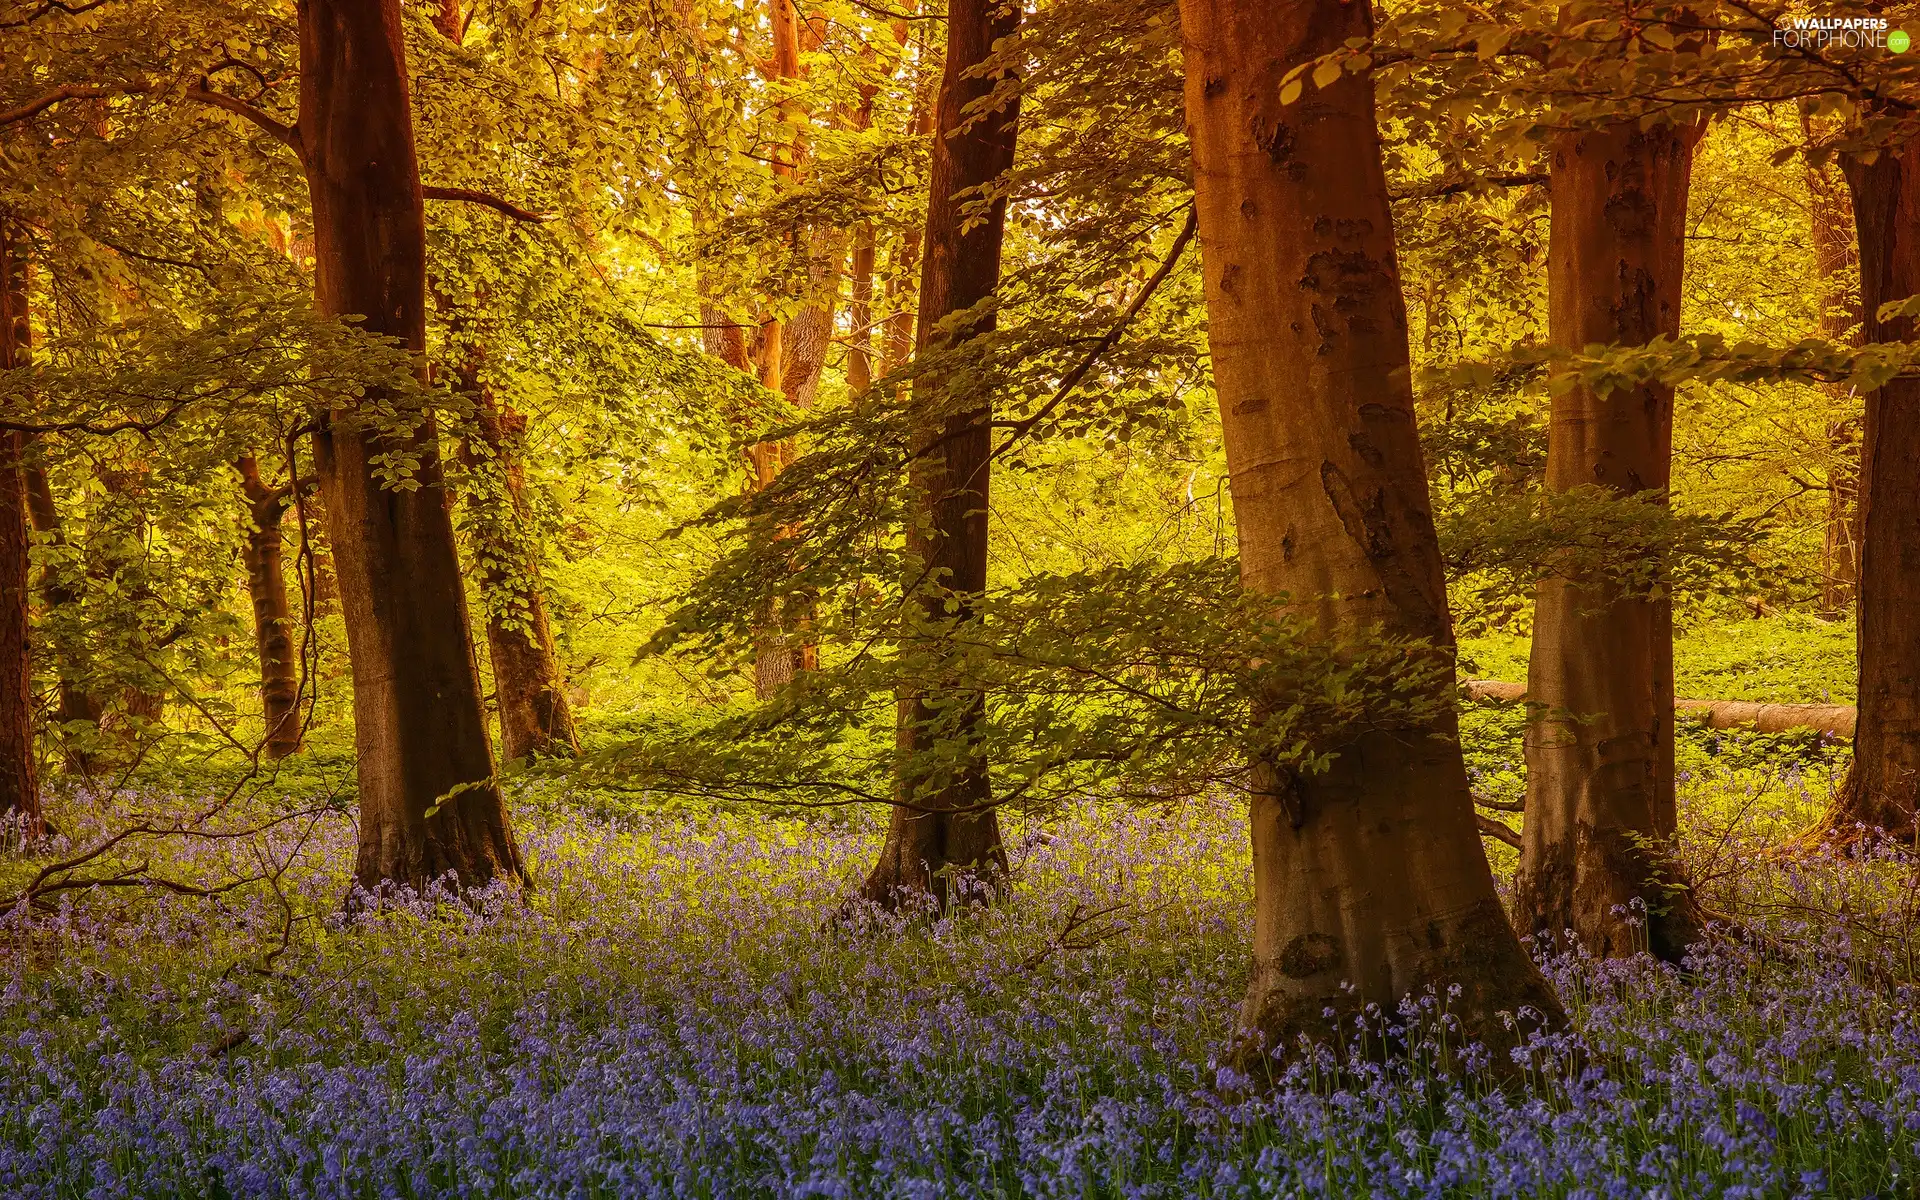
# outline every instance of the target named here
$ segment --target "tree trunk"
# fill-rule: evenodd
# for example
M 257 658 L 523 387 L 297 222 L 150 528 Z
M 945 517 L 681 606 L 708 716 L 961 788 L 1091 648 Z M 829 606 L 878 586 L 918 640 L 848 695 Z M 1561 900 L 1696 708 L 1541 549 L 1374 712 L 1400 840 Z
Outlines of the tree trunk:
M 61 727 L 79 721 L 99 726 L 106 704 L 88 691 L 77 656 L 52 629 L 60 615 L 80 599 L 80 592 L 68 581 L 63 570 L 50 563 L 43 566 L 38 583 L 46 618 L 43 624 L 44 639 L 54 648 L 59 693 L 56 718 Z M 46 470 L 41 464 L 30 462 L 25 469 L 24 479 L 33 529 L 57 549 L 66 546 L 65 534 Z M 84 774 L 92 769 L 89 755 L 70 745 L 66 752 L 70 765 Z
M 261 690 L 265 754 L 276 761 L 300 750 L 303 732 L 298 706 L 299 690 L 293 634 L 295 624 L 291 614 L 285 577 L 282 526 L 294 483 L 273 489 L 262 481 L 256 460 L 248 455 L 237 463 L 249 509 L 245 562 L 261 671 Z
M 1351 74 L 1287 107 L 1279 102 L 1286 70 L 1372 33 L 1369 7 L 1335 0 L 1181 0 L 1187 112 L 1212 357 L 1237 523 L 1243 586 L 1257 594 L 1291 596 L 1292 610 L 1330 636 L 1356 635 L 1371 627 L 1432 640 L 1435 654 L 1452 659 L 1450 617 L 1411 398 L 1406 320 L 1369 77 Z M 1342 747 L 1326 772 L 1311 776 L 1256 766 L 1251 808 L 1255 899 L 1254 968 L 1242 1012 L 1247 1054 L 1293 1046 L 1298 1035 L 1343 1037 L 1367 1003 L 1390 1015 L 1403 997 L 1429 987 L 1463 989 L 1449 1004 L 1468 1037 L 1498 1049 L 1515 1041 L 1498 1014 L 1525 1006 L 1554 1017 L 1559 1005 L 1509 927 L 1479 840 L 1448 683 L 1444 714 L 1429 725 L 1382 730 Z
M 8 822 L 7 840 L 16 832 L 30 837 L 41 831 L 41 811 L 37 775 L 30 633 L 30 518 L 24 474 L 25 434 L 0 430 L 0 818 Z M 0 222 L 0 371 L 25 366 L 30 336 L 28 283 L 24 237 L 7 222 Z
M 863 222 L 856 228 L 851 256 L 850 336 L 847 369 L 848 393 L 857 397 L 871 386 L 873 379 L 873 281 L 876 257 L 875 234 L 871 222 Z
M 1532 702 L 1526 744 L 1528 787 L 1523 853 L 1515 890 L 1516 921 L 1527 932 L 1571 930 L 1595 954 L 1623 957 L 1642 947 L 1630 906 L 1645 905 L 1645 946 L 1663 959 L 1677 960 L 1698 933 L 1698 912 L 1664 843 L 1675 831 L 1672 618 L 1667 596 L 1633 595 L 1602 579 L 1551 578 L 1538 585 L 1528 685 Z M 1574 351 L 1594 343 L 1639 344 L 1678 333 L 1689 176 L 1698 127 L 1620 125 L 1555 137 L 1550 165 L 1549 336 L 1554 345 Z M 1623 498 L 1651 491 L 1664 497 L 1670 479 L 1673 397 L 1670 387 L 1648 386 L 1601 395 L 1577 386 L 1552 399 L 1546 484 L 1552 492 L 1596 484 Z
M 499 489 L 477 488 L 472 508 L 474 552 L 480 562 L 480 585 L 486 608 L 486 629 L 505 759 L 576 755 L 580 750 L 575 719 L 566 695 L 529 524 L 521 451 L 526 421 L 516 410 L 500 405 L 480 377 L 477 346 L 459 372 L 459 387 L 474 400 L 476 437 L 462 446 L 463 462 L 476 475 L 491 475 Z
M 1859 507 L 1860 547 L 1857 636 L 1859 671 L 1854 756 L 1848 777 L 1821 831 L 1848 837 L 1861 825 L 1910 841 L 1920 834 L 1915 821 L 1916 791 L 1920 789 L 1920 624 L 1913 615 L 1920 592 L 1920 412 L 1920 379 L 1898 378 L 1865 396 Z M 1920 294 L 1920 142 L 1883 149 L 1870 164 L 1853 155 L 1842 158 L 1857 225 L 1864 341 L 1871 343 L 1912 340 L 1917 334 L 1912 319 L 1881 322 L 1876 311 L 1883 304 Z
M 992 329 L 992 320 L 936 335 L 941 320 L 992 295 L 998 284 L 1005 217 L 1004 199 L 964 231 L 958 193 L 996 180 L 1012 166 L 1019 110 L 1013 101 L 962 130 L 964 108 L 992 91 L 994 79 L 969 75 L 990 56 L 994 43 L 1018 30 L 1019 7 L 1008 0 L 953 0 L 948 9 L 948 42 L 932 156 L 916 345 L 923 351 L 947 347 Z M 867 900 L 892 905 L 911 895 L 930 895 L 941 907 L 966 894 L 966 876 L 988 879 L 1005 872 L 1006 858 L 993 808 L 988 763 L 976 740 L 986 698 L 965 688 L 902 689 L 897 728 L 896 802 L 881 857 L 860 892 Z M 913 406 L 923 415 L 913 435 L 907 558 L 919 577 L 908 581 L 931 624 L 968 619 L 972 599 L 986 588 L 991 409 L 952 412 L 941 381 L 925 378 L 914 386 Z M 957 767 L 928 767 L 941 741 L 960 742 Z
M 1831 341 L 1857 345 L 1861 334 L 1857 248 L 1851 206 L 1843 181 L 1829 166 L 1807 167 L 1810 227 L 1822 302 L 1821 333 Z M 1842 615 L 1852 603 L 1858 578 L 1858 499 L 1860 419 L 1843 411 L 1853 403 L 1853 388 L 1830 384 L 1834 403 L 1844 414 L 1829 423 L 1827 433 L 1831 463 L 1828 472 L 1827 510 L 1823 543 L 1821 611 L 1830 616 Z M 1803 130 L 1811 140 L 1810 122 L 1803 117 Z
M 389 880 L 414 890 L 451 872 L 462 886 L 480 886 L 497 877 L 525 878 L 496 781 L 434 419 L 424 411 L 411 433 L 367 428 L 359 412 L 340 411 L 314 439 L 350 654 L 354 689 L 360 820 L 356 881 L 369 889 Z M 301 79 L 299 131 L 312 201 L 317 300 L 327 315 L 362 314 L 367 331 L 399 338 L 415 351 L 424 350 L 426 302 L 423 199 L 415 160 L 399 0 L 305 0 L 299 7 Z M 375 457 L 394 451 L 418 457 L 411 488 L 387 489 L 375 475 Z M 369 396 L 366 411 L 376 411 L 382 396 Z

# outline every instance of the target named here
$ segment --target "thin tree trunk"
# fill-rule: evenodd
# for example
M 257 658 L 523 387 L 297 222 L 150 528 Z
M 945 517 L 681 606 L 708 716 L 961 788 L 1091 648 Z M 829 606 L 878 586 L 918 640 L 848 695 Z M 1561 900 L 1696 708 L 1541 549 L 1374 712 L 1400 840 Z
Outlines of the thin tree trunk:
M 63 570 L 49 562 L 42 569 L 38 582 L 44 608 L 45 640 L 53 646 L 58 682 L 58 703 L 56 719 L 61 726 L 83 721 L 97 727 L 105 711 L 106 704 L 88 691 L 77 655 L 53 630 L 60 616 L 81 599 L 80 593 L 67 579 Z M 66 547 L 66 537 L 45 467 L 31 460 L 24 469 L 27 500 L 34 530 L 58 550 Z M 92 769 L 89 755 L 69 746 L 67 754 L 70 765 L 84 774 Z
M 1910 841 L 1916 837 L 1916 792 L 1920 792 L 1920 623 L 1913 615 L 1920 598 L 1920 430 L 1920 380 L 1899 377 L 1865 396 L 1859 506 L 1860 548 L 1857 637 L 1859 669 L 1854 757 L 1846 782 L 1821 827 L 1824 833 L 1849 837 L 1859 825 Z M 1920 294 L 1920 142 L 1883 149 L 1870 164 L 1851 154 L 1841 160 L 1853 203 L 1858 239 L 1864 340 L 1869 343 L 1913 340 L 1917 334 L 1913 320 L 1880 321 L 1879 306 Z
M 1369 77 L 1351 74 L 1287 107 L 1279 101 L 1286 70 L 1371 33 L 1370 8 L 1337 0 L 1181 0 L 1187 108 L 1210 343 L 1238 530 L 1242 584 L 1255 594 L 1291 596 L 1291 610 L 1335 638 L 1374 628 L 1432 640 L 1435 654 L 1452 661 L 1451 621 L 1410 390 L 1407 326 Z M 1525 1006 L 1552 1017 L 1559 1005 L 1508 925 L 1480 842 L 1447 681 L 1442 714 L 1429 724 L 1373 732 L 1342 748 L 1326 772 L 1310 776 L 1256 763 L 1251 803 L 1255 913 L 1252 977 L 1241 1013 L 1247 1058 L 1293 1046 L 1297 1035 L 1341 1038 L 1368 1003 L 1390 1015 L 1408 993 L 1460 986 L 1448 1008 L 1463 1021 L 1463 1036 L 1497 1048 L 1515 1041 L 1499 1015 Z
M 462 444 L 463 461 L 471 472 L 492 474 L 499 484 L 499 495 L 480 488 L 473 503 L 474 552 L 480 562 L 480 584 L 486 607 L 486 628 L 504 758 L 575 756 L 580 750 L 575 719 L 566 694 L 529 525 L 521 451 L 526 421 L 517 411 L 501 405 L 480 378 L 477 346 L 459 372 L 459 386 L 475 403 L 476 440 Z
M 303 730 L 298 708 L 299 690 L 293 636 L 294 626 L 285 578 L 282 522 L 295 484 L 269 488 L 261 478 L 256 459 L 246 455 L 237 464 L 248 505 L 249 520 L 245 558 L 249 596 L 253 610 L 257 652 L 261 669 L 260 689 L 265 737 L 264 749 L 269 758 L 278 760 L 300 750 Z
M 847 385 L 850 395 L 858 396 L 871 386 L 873 379 L 873 281 L 876 258 L 875 234 L 871 223 L 863 221 L 855 231 L 850 267 L 851 279 L 849 356 L 847 366 Z
M 883 328 L 880 374 L 883 378 L 900 369 L 912 354 L 917 300 L 916 286 L 921 272 L 922 227 L 911 227 L 903 232 L 889 271 L 885 295 L 887 316 Z M 932 138 L 934 131 L 937 96 L 929 96 L 924 89 L 917 89 L 910 118 L 910 132 L 913 136 Z
M 451 872 L 462 886 L 479 886 L 499 877 L 524 880 L 524 870 L 497 785 L 434 420 L 427 411 L 411 433 L 384 432 L 354 423 L 359 413 L 342 411 L 314 439 L 348 640 L 354 688 L 360 819 L 356 881 L 369 889 L 390 881 L 415 889 Z M 312 200 L 317 299 L 324 313 L 362 315 L 367 331 L 401 338 L 414 351 L 424 350 L 426 305 L 423 201 L 413 142 L 399 0 L 306 0 L 299 8 L 301 79 L 299 133 Z M 387 489 L 375 475 L 375 458 L 396 451 L 418 456 L 411 489 Z
M 1822 302 L 1821 333 L 1831 341 L 1857 345 L 1861 334 L 1857 247 L 1852 210 L 1844 182 L 1830 166 L 1807 167 L 1810 227 Z M 1844 613 L 1853 603 L 1858 577 L 1858 502 L 1860 419 L 1848 413 L 1829 423 L 1827 433 L 1831 463 L 1828 474 L 1827 508 L 1823 543 L 1821 611 L 1829 616 Z M 1840 385 L 1830 385 L 1835 405 L 1844 408 L 1852 403 L 1853 389 Z M 1803 131 L 1811 138 L 1811 123 L 1803 117 Z
M 1571 930 L 1595 954 L 1623 957 L 1645 945 L 1663 959 L 1677 960 L 1699 932 L 1698 912 L 1664 843 L 1675 834 L 1672 616 L 1666 596 L 1634 595 L 1603 579 L 1550 578 L 1538 585 L 1528 685 L 1532 701 L 1526 744 L 1528 779 L 1524 844 L 1515 895 L 1516 920 L 1526 932 Z M 1554 345 L 1575 350 L 1594 343 L 1639 344 L 1678 333 L 1689 176 L 1698 127 L 1620 125 L 1556 136 L 1550 161 L 1549 336 Z M 1670 480 L 1673 392 L 1667 387 L 1649 386 L 1602 395 L 1574 386 L 1552 399 L 1546 484 L 1552 492 L 1596 484 L 1621 497 L 1665 492 Z M 1645 906 L 1644 940 L 1632 908 Z
M 30 518 L 24 475 L 26 436 L 16 431 L 0 431 L 0 817 L 9 822 L 8 838 L 16 831 L 29 837 L 40 831 L 42 821 L 37 775 L 30 633 Z M 25 365 L 30 338 L 29 301 L 25 239 L 9 222 L 0 221 L 0 371 Z
M 986 698 L 963 687 L 903 689 L 898 702 L 896 802 L 881 857 L 860 892 L 867 900 L 891 905 L 910 895 L 930 895 L 942 906 L 974 893 L 963 881 L 969 876 L 989 881 L 1006 870 L 1006 858 L 992 801 L 988 762 L 977 740 Z M 932 157 L 917 336 L 920 351 L 943 350 L 994 328 L 991 317 L 967 328 L 935 333 L 942 320 L 991 296 L 998 286 L 1005 219 L 1004 198 L 966 230 L 957 193 L 989 183 L 1011 169 L 1019 110 L 1013 101 L 962 130 L 964 108 L 991 92 L 995 80 L 970 74 L 988 59 L 996 41 L 1016 33 L 1021 12 L 1012 0 L 955 0 L 949 5 L 947 50 Z M 953 412 L 941 380 L 916 382 L 912 405 L 922 414 L 913 435 L 907 557 L 917 576 L 909 581 L 929 623 L 966 619 L 987 581 L 990 408 Z M 959 741 L 958 766 L 929 768 L 938 741 Z

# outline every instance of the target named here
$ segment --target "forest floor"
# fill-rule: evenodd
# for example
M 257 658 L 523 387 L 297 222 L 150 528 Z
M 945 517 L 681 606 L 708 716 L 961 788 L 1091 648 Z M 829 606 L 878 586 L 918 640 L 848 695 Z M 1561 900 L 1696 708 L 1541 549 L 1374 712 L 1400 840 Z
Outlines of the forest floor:
M 1009 825 L 1015 884 L 1002 904 L 945 918 L 832 919 L 873 858 L 879 834 L 865 815 L 806 820 L 742 809 L 639 810 L 549 775 L 522 779 L 514 810 L 537 886 L 472 905 L 412 905 L 349 921 L 339 910 L 353 848 L 349 821 L 328 811 L 256 839 L 156 843 L 150 868 L 180 879 L 238 878 L 271 866 L 280 878 L 208 898 L 140 890 L 63 893 L 47 911 L 9 915 L 0 934 L 0 1194 L 25 1197 L 454 1196 L 1905 1196 L 1920 1176 L 1920 1026 L 1914 1015 L 1916 877 L 1895 850 L 1849 856 L 1767 853 L 1817 812 L 1844 762 L 1832 744 L 1690 731 L 1682 747 L 1685 854 L 1710 903 L 1746 931 L 1702 947 L 1685 970 L 1540 951 L 1577 1028 L 1539 1043 L 1526 1087 L 1441 1075 L 1428 1057 L 1297 1064 L 1256 1094 L 1220 1063 L 1247 968 L 1249 872 L 1243 816 L 1226 800 L 1150 811 L 1097 805 Z M 128 805 L 166 814 L 206 800 L 148 790 L 105 809 L 83 794 L 54 807 L 74 842 L 125 824 Z M 1469 711 L 1468 744 L 1483 789 L 1510 784 L 1515 746 L 1510 708 Z M 1445 1036 L 1444 995 L 1388 1015 L 1414 1042 Z

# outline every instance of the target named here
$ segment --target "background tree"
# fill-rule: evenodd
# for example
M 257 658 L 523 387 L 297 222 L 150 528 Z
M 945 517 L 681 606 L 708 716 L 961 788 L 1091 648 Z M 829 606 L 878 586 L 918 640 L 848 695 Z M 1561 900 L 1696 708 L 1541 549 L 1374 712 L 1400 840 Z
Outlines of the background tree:
M 999 281 L 1006 199 L 989 191 L 1012 165 L 1019 119 L 1017 101 L 1003 99 L 979 113 L 980 101 L 995 95 L 996 76 L 985 70 L 997 44 L 1017 30 L 1021 11 L 1007 0 L 963 0 L 948 7 L 945 66 L 936 115 L 916 331 L 918 352 L 955 356 L 968 341 L 996 327 L 991 302 Z M 986 697 L 974 691 L 934 685 L 904 686 L 899 700 L 897 796 L 885 844 L 860 894 L 880 904 L 897 903 L 903 894 L 932 894 L 943 906 L 960 894 L 961 876 L 1002 873 L 1007 865 L 987 775 L 991 767 L 977 743 Z M 936 374 L 915 382 L 905 566 L 908 603 L 918 605 L 930 623 L 965 622 L 986 583 L 993 410 L 986 397 L 968 396 Z M 969 217 L 968 202 L 982 203 L 985 210 Z M 936 760 L 935 741 L 951 745 Z
M 1615 582 L 1574 576 L 1547 579 L 1538 586 L 1529 676 L 1527 820 L 1516 898 L 1517 923 L 1524 930 L 1573 931 L 1596 954 L 1626 955 L 1640 947 L 1631 901 L 1645 910 L 1646 938 L 1656 955 L 1676 961 L 1698 933 L 1691 899 L 1660 846 L 1675 833 L 1672 601 L 1659 582 L 1637 594 Z M 1702 128 L 1622 123 L 1558 136 L 1550 149 L 1551 240 L 1548 251 L 1549 337 L 1570 352 L 1597 343 L 1632 345 L 1679 333 L 1684 221 L 1693 145 Z M 1604 393 L 1574 385 L 1553 396 L 1545 479 L 1549 492 L 1593 487 L 1665 504 L 1672 462 L 1672 390 L 1658 384 Z

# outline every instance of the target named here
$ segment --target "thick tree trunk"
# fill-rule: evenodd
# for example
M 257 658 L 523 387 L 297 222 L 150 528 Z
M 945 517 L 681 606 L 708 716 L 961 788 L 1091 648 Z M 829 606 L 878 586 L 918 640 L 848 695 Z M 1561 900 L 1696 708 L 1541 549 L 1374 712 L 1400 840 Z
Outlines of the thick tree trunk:
M 1279 102 L 1286 70 L 1372 32 L 1369 7 L 1335 0 L 1181 0 L 1188 122 L 1212 355 L 1235 508 L 1243 585 L 1254 593 L 1290 596 L 1293 610 L 1333 637 L 1374 627 L 1433 640 L 1434 653 L 1451 657 L 1450 616 L 1411 399 L 1406 321 L 1369 77 L 1350 75 L 1288 107 Z M 1342 748 L 1328 771 L 1316 776 L 1258 768 L 1251 809 L 1255 895 L 1254 970 L 1241 1014 L 1250 1049 L 1291 1047 L 1297 1035 L 1338 1036 L 1368 1003 L 1390 1015 L 1409 992 L 1460 985 L 1450 1005 L 1468 1036 L 1497 1048 L 1515 1040 L 1498 1015 L 1525 1006 L 1554 1017 L 1559 1006 L 1507 923 L 1479 839 L 1451 702 L 1431 725 L 1376 732 Z
M 529 524 L 522 457 L 525 417 L 499 403 L 479 376 L 478 361 L 470 361 L 460 370 L 460 388 L 474 399 L 477 443 L 463 445 L 463 458 L 470 471 L 493 474 L 499 493 L 476 495 L 472 523 L 475 554 L 480 563 L 480 584 L 486 607 L 486 629 L 505 759 L 578 755 L 580 749 L 574 716 L 566 694 Z
M 463 887 L 525 876 L 497 785 L 435 426 L 428 412 L 410 434 L 367 428 L 356 411 L 341 411 L 314 440 L 348 640 L 354 688 L 360 819 L 356 880 L 369 889 L 389 880 L 413 889 L 452 872 Z M 299 129 L 313 209 L 317 299 L 326 314 L 361 314 L 367 331 L 396 337 L 423 351 L 426 309 L 424 227 L 398 0 L 307 0 L 299 7 L 301 78 Z M 411 488 L 389 490 L 375 475 L 375 458 L 393 450 L 418 456 Z
M 1809 222 L 1822 303 L 1821 333 L 1831 341 L 1857 345 L 1862 332 L 1858 285 L 1858 258 L 1853 216 L 1844 181 L 1831 167 L 1823 165 L 1806 169 L 1809 198 Z M 1829 615 L 1843 614 L 1852 604 L 1858 577 L 1858 493 L 1860 420 L 1844 410 L 1853 402 L 1852 388 L 1831 384 L 1834 404 L 1844 411 L 1827 428 L 1830 455 L 1825 532 L 1823 541 L 1821 611 Z M 1810 124 L 1803 119 L 1803 130 L 1811 137 Z
M 1916 793 L 1920 791 L 1920 621 L 1913 618 L 1920 595 L 1920 429 L 1920 380 L 1901 377 L 1866 395 L 1860 475 L 1858 625 L 1859 676 L 1853 762 L 1847 780 L 1823 824 L 1823 832 L 1848 837 L 1860 825 L 1909 841 L 1920 835 L 1915 823 Z M 1857 224 L 1864 339 L 1869 343 L 1912 340 L 1917 334 L 1913 320 L 1879 321 L 1876 310 L 1883 304 L 1920 294 L 1920 142 L 1885 149 L 1869 164 L 1852 155 L 1842 159 Z
M 301 749 L 303 730 L 298 707 L 299 691 L 293 633 L 295 625 L 290 608 L 284 568 L 283 519 L 291 499 L 293 483 L 273 489 L 262 481 L 256 460 L 248 455 L 237 463 L 249 509 L 245 562 L 261 673 L 260 689 L 265 737 L 263 749 L 269 758 L 279 760 Z
M 40 831 L 41 813 L 37 775 L 30 633 L 30 519 L 25 476 L 26 436 L 16 431 L 0 431 L 0 817 L 14 829 L 30 837 Z M 0 371 L 25 365 L 30 337 L 28 282 L 24 239 L 8 222 L 0 221 Z
M 984 714 L 984 695 L 962 688 L 904 688 L 899 700 L 896 802 L 880 858 L 860 894 L 882 905 L 929 894 L 941 906 L 969 894 L 967 878 L 989 880 L 1005 871 L 1006 859 L 992 800 L 988 763 L 975 738 Z M 995 41 L 1016 32 L 1020 14 L 1013 0 L 953 0 L 948 9 L 948 43 L 933 147 L 917 335 L 921 351 L 946 347 L 992 329 L 991 321 L 935 335 L 941 320 L 992 295 L 998 286 L 1005 217 L 1004 199 L 964 232 L 958 193 L 996 179 L 1012 166 L 1019 114 L 1012 102 L 962 130 L 964 107 L 991 92 L 994 80 L 969 74 L 988 59 Z M 987 571 L 990 408 L 952 412 L 940 380 L 916 382 L 912 404 L 924 415 L 914 432 L 907 551 L 917 577 L 909 580 L 929 622 L 967 619 L 972 598 L 984 591 Z M 960 742 L 957 766 L 930 768 L 939 740 Z
M 1675 833 L 1672 617 L 1666 596 L 1632 595 L 1604 579 L 1551 578 L 1538 585 L 1528 687 L 1532 702 L 1526 743 L 1528 775 L 1524 845 L 1515 893 L 1516 922 L 1526 932 L 1571 930 L 1594 954 L 1626 956 L 1645 945 L 1663 959 L 1676 960 L 1698 933 L 1698 914 L 1664 842 Z M 1678 332 L 1689 176 L 1697 128 L 1623 126 L 1556 136 L 1550 161 L 1549 334 L 1554 345 L 1575 350 L 1594 343 L 1640 344 Z M 1673 398 L 1671 388 L 1649 386 L 1602 395 L 1578 386 L 1552 399 L 1546 484 L 1552 492 L 1596 484 L 1619 496 L 1665 492 L 1670 480 Z M 1646 909 L 1644 940 L 1630 907 Z

